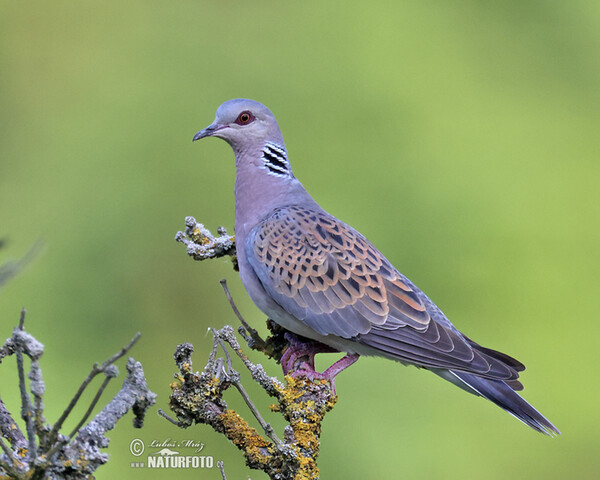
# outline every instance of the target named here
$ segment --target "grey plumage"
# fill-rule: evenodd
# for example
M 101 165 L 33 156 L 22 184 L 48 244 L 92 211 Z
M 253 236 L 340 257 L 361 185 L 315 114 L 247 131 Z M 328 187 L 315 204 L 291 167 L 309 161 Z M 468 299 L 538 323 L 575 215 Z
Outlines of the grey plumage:
M 236 156 L 235 209 L 235 233 L 241 279 L 251 298 L 263 312 L 286 329 L 352 355 L 379 355 L 428 369 L 469 392 L 489 399 L 534 429 L 547 434 L 561 433 L 553 425 L 514 391 L 522 389 L 518 374 L 526 367 L 508 355 L 478 345 L 455 328 L 436 305 L 420 290 L 397 270 L 363 235 L 326 212 L 317 204 L 293 175 L 282 135 L 273 115 L 263 104 L 249 100 L 237 99 L 226 102 L 219 107 L 214 123 L 195 135 L 194 140 L 210 136 L 222 138 L 232 146 Z

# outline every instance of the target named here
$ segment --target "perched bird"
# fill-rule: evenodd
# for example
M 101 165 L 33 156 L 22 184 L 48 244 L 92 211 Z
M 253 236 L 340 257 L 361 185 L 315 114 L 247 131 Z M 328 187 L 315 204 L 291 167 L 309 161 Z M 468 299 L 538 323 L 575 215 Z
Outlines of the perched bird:
M 385 258 L 366 237 L 322 209 L 293 174 L 281 132 L 271 111 L 260 103 L 245 99 L 234 99 L 224 103 L 218 108 L 214 122 L 193 137 L 193 141 L 207 137 L 217 137 L 226 141 L 234 150 L 236 162 L 235 203 L 235 236 L 240 275 L 244 286 L 255 304 L 270 318 L 289 331 L 319 343 L 293 341 L 281 361 L 285 373 L 291 370 L 296 360 L 302 357 L 309 358 L 299 373 L 310 378 L 333 380 L 339 372 L 357 360 L 360 355 L 378 355 L 429 370 L 470 393 L 485 397 L 537 431 L 550 435 L 560 434 L 559 430 L 532 406 L 515 392 L 523 388 L 518 378 L 525 365 L 506 354 L 480 346 L 458 330 L 432 301 Z M 321 351 L 347 352 L 346 356 L 321 373 L 314 370 L 314 354 Z

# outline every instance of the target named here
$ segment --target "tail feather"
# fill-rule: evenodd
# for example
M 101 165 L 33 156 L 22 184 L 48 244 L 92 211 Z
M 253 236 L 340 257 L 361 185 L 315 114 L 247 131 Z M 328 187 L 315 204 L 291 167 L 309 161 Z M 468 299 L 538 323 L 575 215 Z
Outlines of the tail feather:
M 506 382 L 499 380 L 487 379 L 473 374 L 451 370 L 446 370 L 445 372 L 435 371 L 434 372 L 462 388 L 466 390 L 479 395 L 491 401 L 527 425 L 537 431 L 550 436 L 555 436 L 561 433 L 556 427 L 539 412 L 511 388 Z M 453 379 L 448 373 L 455 377 Z
M 526 366 L 516 359 L 502 352 L 484 347 L 475 342 L 468 337 L 466 335 L 462 334 L 465 339 L 471 346 L 481 352 L 486 354 L 491 357 L 501 361 L 507 365 L 514 369 L 518 372 L 524 371 Z

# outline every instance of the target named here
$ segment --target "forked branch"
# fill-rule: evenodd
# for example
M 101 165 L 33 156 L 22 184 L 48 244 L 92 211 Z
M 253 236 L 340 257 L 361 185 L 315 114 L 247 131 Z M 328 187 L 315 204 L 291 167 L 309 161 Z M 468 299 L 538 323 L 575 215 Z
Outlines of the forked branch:
M 207 362 L 201 372 L 194 372 L 192 365 L 193 346 L 188 343 L 179 345 L 175 352 L 175 361 L 179 369 L 171 386 L 170 406 L 178 420 L 169 419 L 184 429 L 196 423 L 208 424 L 216 431 L 226 436 L 243 454 L 249 467 L 264 471 L 271 479 L 286 480 L 299 480 L 318 479 L 319 471 L 317 466 L 322 422 L 326 413 L 333 408 L 337 398 L 327 381 L 312 381 L 302 377 L 294 379 L 293 370 L 286 375 L 283 383 L 276 378 L 268 376 L 262 365 L 252 362 L 243 351 L 231 326 L 227 325 L 218 330 L 212 329 L 213 337 L 212 349 Z M 186 232 L 178 232 L 176 240 L 186 244 L 188 254 L 197 261 L 227 255 L 235 257 L 235 247 L 234 238 L 227 235 L 224 229 L 219 229 L 219 237 L 215 237 L 192 217 L 186 217 Z M 237 330 L 251 349 L 259 351 L 278 362 L 288 345 L 289 334 L 271 320 L 266 321 L 272 336 L 264 339 L 246 322 L 234 303 L 225 281 L 221 280 L 222 285 L 231 306 L 241 325 Z M 235 354 L 249 373 L 253 381 L 260 385 L 264 392 L 277 402 L 270 409 L 282 415 L 288 424 L 280 438 L 252 401 L 243 385 L 240 373 L 234 369 L 231 351 Z M 223 395 L 232 385 L 239 392 L 262 431 L 257 431 L 237 412 L 228 407 Z M 221 474 L 225 478 L 224 468 L 221 464 Z M 223 356 L 217 356 L 219 349 L 223 352 Z
M 44 350 L 44 346 L 24 329 L 25 313 L 23 309 L 18 326 L 0 349 L 0 361 L 11 354 L 16 356 L 21 398 L 21 414 L 26 428 L 25 435 L 21 430 L 0 398 L 0 477 L 18 479 L 88 479 L 98 467 L 108 461 L 108 455 L 99 450 L 109 445 L 105 433 L 114 428 L 118 420 L 131 410 L 135 413 L 134 427 L 142 427 L 145 411 L 154 404 L 156 395 L 148 389 L 141 364 L 130 357 L 126 366 L 128 374 L 120 391 L 91 421 L 84 426 L 109 382 L 119 374 L 114 362 L 128 353 L 139 338 L 139 333 L 122 350 L 99 365 L 95 364 L 90 372 L 63 413 L 53 425 L 47 424 L 43 414 L 43 400 L 45 389 L 39 362 Z M 60 433 L 63 423 L 73 411 L 84 391 L 96 376 L 103 373 L 105 377 L 90 405 L 68 436 Z M 30 358 L 29 389 L 26 381 L 24 356 Z

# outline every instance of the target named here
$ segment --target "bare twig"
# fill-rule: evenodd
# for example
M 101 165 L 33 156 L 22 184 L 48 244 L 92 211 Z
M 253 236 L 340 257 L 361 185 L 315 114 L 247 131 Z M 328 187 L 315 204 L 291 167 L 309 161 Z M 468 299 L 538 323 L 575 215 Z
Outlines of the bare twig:
M 30 455 L 35 458 L 37 449 L 33 413 L 33 408 L 31 404 L 29 395 L 27 392 L 23 360 L 23 349 L 20 342 L 15 342 L 16 348 L 15 352 L 19 381 L 19 387 L 21 398 L 21 418 L 25 421 Z M 19 322 L 18 330 L 23 332 L 26 309 L 22 309 Z
M 43 415 L 43 397 L 45 388 L 39 361 L 45 347 L 24 330 L 25 311 L 22 310 L 19 325 L 0 350 L 3 356 L 14 354 L 17 361 L 22 404 L 22 415 L 26 422 L 27 439 L 19 429 L 0 398 L 0 453 L 0 479 L 9 474 L 10 478 L 38 480 L 44 478 L 81 480 L 91 478 L 93 472 L 107 460 L 108 456 L 99 450 L 109 445 L 105 433 L 113 428 L 121 417 L 130 410 L 135 414 L 134 427 L 141 427 L 146 410 L 155 403 L 155 395 L 148 390 L 141 365 L 130 357 L 127 366 L 128 374 L 119 393 L 84 427 L 87 421 L 111 378 L 115 377 L 119 370 L 112 364 L 127 353 L 139 337 L 138 333 L 126 347 L 100 365 L 96 364 L 57 423 L 51 428 L 46 424 Z M 93 377 L 103 371 L 106 377 L 83 416 L 68 437 L 59 433 L 60 427 Z M 30 389 L 35 402 L 32 407 L 26 386 L 24 356 L 31 358 L 31 367 L 29 375 Z M 3 439 L 8 439 L 9 446 Z
M 256 419 L 259 423 L 267 435 L 279 449 L 282 447 L 282 443 L 275 433 L 272 426 L 266 422 L 260 413 L 257 408 L 251 400 L 248 394 L 239 380 L 233 381 L 233 383 L 240 393 L 240 394 Z
M 107 367 L 111 365 L 116 361 L 123 356 L 130 350 L 140 337 L 141 333 L 138 332 L 132 339 L 127 346 L 123 347 L 120 352 L 117 353 L 108 359 L 100 365 L 94 364 L 91 371 L 82 383 L 67 407 L 54 425 L 47 438 L 47 444 L 52 444 L 56 439 L 59 430 L 61 429 L 64 422 L 75 406 L 83 393 L 87 387 L 95 377 L 97 375 L 105 371 Z
M 244 364 L 251 374 L 253 380 L 260 384 L 270 396 L 277 396 L 279 391 L 284 388 L 283 384 L 273 377 L 269 377 L 262 365 L 251 362 L 248 357 L 244 354 L 242 349 L 234 334 L 232 327 L 226 324 L 220 331 L 220 335 L 230 346 Z M 271 337 L 265 344 L 267 352 L 273 351 L 272 342 L 278 343 L 280 338 Z M 269 353 L 264 353 L 270 356 Z
M 158 410 L 158 414 L 164 418 L 168 421 L 176 426 L 180 427 L 184 427 L 184 425 L 180 422 L 176 420 L 171 417 L 165 412 L 160 408 Z
M 224 291 L 230 305 L 234 313 L 237 317 L 245 330 L 249 335 L 251 339 L 255 342 L 255 345 L 250 344 L 250 348 L 255 348 L 259 350 L 263 349 L 266 345 L 264 340 L 261 338 L 256 329 L 252 328 L 245 320 L 239 311 L 233 299 L 228 287 L 226 279 L 221 279 L 220 283 Z
M 140 429 L 143 425 L 144 417 L 147 409 L 155 403 L 156 395 L 148 389 L 141 364 L 130 357 L 127 362 L 126 367 L 128 374 L 124 380 L 122 388 L 117 394 L 79 433 L 73 442 L 66 450 L 66 455 L 74 458 L 82 448 L 86 450 L 96 449 L 96 455 L 100 455 L 99 448 L 108 445 L 108 441 L 103 435 L 114 427 L 117 420 L 126 414 L 130 409 L 134 415 L 133 427 Z
M 22 331 L 24 330 L 24 325 L 26 313 L 26 309 L 22 307 L 20 315 L 18 328 Z
M 227 480 L 226 473 L 225 475 L 224 462 L 222 461 L 217 461 L 217 466 L 220 470 L 222 478 L 222 480 Z
M 98 369 L 97 373 L 103 372 L 107 367 L 111 365 L 126 354 L 135 344 L 139 339 L 141 337 L 141 333 L 138 331 L 130 341 L 129 344 L 123 347 L 120 352 L 117 353 L 105 361 Z
M 69 435 L 69 438 L 73 438 L 75 434 L 79 431 L 82 426 L 90 416 L 93 410 L 107 386 L 110 381 L 118 375 L 118 369 L 113 365 L 110 366 L 105 369 L 105 378 L 93 399 L 90 405 L 82 418 L 76 426 Z
M 266 422 L 255 405 L 251 400 L 247 392 L 244 388 L 240 380 L 240 374 L 232 368 L 232 362 L 231 357 L 223 340 L 224 339 L 233 347 L 230 342 L 232 332 L 228 331 L 223 336 L 223 331 L 218 332 L 211 328 L 215 339 L 221 346 L 226 357 L 227 367 L 226 375 L 228 376 L 228 380 L 235 386 L 256 419 L 266 434 L 278 448 L 281 448 L 282 444 L 270 424 Z M 241 349 L 236 342 L 238 348 L 233 350 L 239 355 L 241 353 Z M 243 355 L 243 360 L 249 361 L 245 355 Z M 247 367 L 249 366 L 246 362 Z

